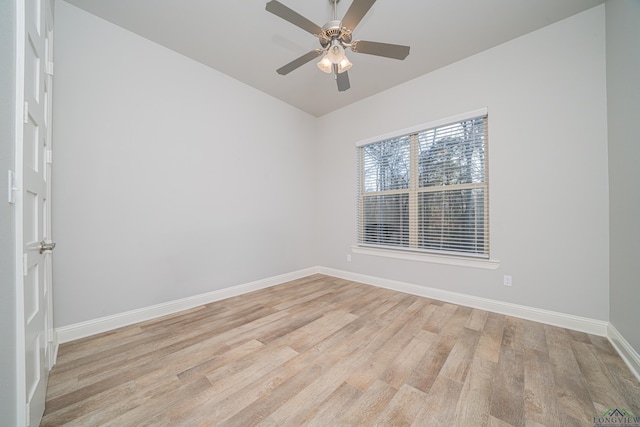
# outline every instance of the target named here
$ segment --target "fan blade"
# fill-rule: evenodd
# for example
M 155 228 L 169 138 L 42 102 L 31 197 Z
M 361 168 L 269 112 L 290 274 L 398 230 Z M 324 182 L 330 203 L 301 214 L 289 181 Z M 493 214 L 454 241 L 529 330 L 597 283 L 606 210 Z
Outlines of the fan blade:
M 311 51 L 289 63 L 282 67 L 277 70 L 277 73 L 281 75 L 285 75 L 296 69 L 317 57 L 324 51 L 319 49 Z
M 271 0 L 266 5 L 265 9 L 277 16 L 287 21 L 316 36 L 322 33 L 322 28 L 316 24 L 281 3 L 276 0 Z
M 342 92 L 348 90 L 350 87 L 349 79 L 347 70 L 345 72 L 337 74 L 336 78 L 337 82 L 338 91 Z
M 353 31 L 375 2 L 377 0 L 353 0 L 353 1 L 342 20 L 342 26 L 343 26 Z
M 394 59 L 403 60 L 408 56 L 410 48 L 409 46 L 391 44 L 359 40 L 353 42 L 351 49 L 355 52 L 391 58 Z

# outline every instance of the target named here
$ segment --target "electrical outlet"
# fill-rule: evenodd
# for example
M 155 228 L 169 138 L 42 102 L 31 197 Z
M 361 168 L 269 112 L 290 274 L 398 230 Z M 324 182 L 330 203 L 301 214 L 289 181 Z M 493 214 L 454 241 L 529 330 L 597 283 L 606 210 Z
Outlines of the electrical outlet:
M 347 254 L 346 257 L 347 262 L 351 262 L 351 254 Z
M 512 285 L 512 276 L 510 275 L 504 275 L 504 280 L 503 278 L 504 283 L 504 286 L 507 286 L 511 287 Z

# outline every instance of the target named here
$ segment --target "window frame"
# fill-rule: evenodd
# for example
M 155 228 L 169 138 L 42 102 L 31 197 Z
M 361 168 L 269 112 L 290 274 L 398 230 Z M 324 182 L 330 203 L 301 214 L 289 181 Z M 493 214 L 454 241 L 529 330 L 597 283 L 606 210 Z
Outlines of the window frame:
M 467 265 L 484 268 L 497 268 L 498 262 L 490 259 L 491 255 L 489 233 L 489 172 L 488 127 L 488 108 L 483 108 L 448 117 L 366 139 L 356 143 L 357 173 L 357 244 L 352 247 L 352 252 L 380 256 L 442 263 L 456 265 Z M 420 187 L 418 180 L 419 133 L 478 118 L 485 118 L 483 157 L 484 176 L 481 183 L 445 185 L 430 188 Z M 420 228 L 418 217 L 418 200 L 423 193 L 453 191 L 465 188 L 480 188 L 484 190 L 483 205 L 484 249 L 482 253 L 433 249 L 419 247 L 417 235 Z M 405 137 L 411 140 L 410 156 L 410 182 L 407 189 L 386 191 L 365 191 L 364 158 L 362 147 L 372 144 Z M 405 246 L 388 244 L 363 243 L 362 239 L 365 234 L 363 228 L 366 224 L 364 218 L 365 212 L 364 203 L 365 197 L 373 197 L 391 193 L 408 194 L 409 202 L 409 244 Z

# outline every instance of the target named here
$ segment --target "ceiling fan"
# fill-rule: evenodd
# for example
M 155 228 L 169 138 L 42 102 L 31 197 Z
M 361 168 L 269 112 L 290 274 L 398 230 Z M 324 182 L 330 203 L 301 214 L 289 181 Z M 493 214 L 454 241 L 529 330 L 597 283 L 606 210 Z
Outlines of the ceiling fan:
M 394 59 L 403 60 L 408 56 L 411 47 L 407 46 L 361 40 L 352 41 L 352 32 L 373 5 L 376 0 L 354 0 L 341 21 L 336 18 L 336 5 L 341 0 L 329 0 L 333 7 L 333 19 L 321 27 L 276 0 L 271 0 L 266 5 L 266 10 L 312 34 L 319 39 L 321 48 L 313 50 L 290 62 L 277 70 L 278 74 L 285 75 L 323 54 L 323 58 L 316 64 L 324 73 L 333 73 L 337 82 L 338 91 L 347 91 L 350 87 L 347 70 L 353 66 L 344 53 L 348 49 L 354 52 L 380 56 Z

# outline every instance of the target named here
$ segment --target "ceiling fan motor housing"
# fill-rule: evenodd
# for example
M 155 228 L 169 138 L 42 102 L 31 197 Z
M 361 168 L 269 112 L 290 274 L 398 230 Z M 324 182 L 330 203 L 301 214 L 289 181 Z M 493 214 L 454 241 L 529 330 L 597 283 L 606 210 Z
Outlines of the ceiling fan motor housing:
M 333 20 L 326 23 L 322 28 L 323 32 L 319 35 L 319 39 L 322 47 L 325 48 L 335 39 L 340 40 L 341 43 L 350 43 L 352 39 L 351 30 L 341 26 L 341 21 L 337 20 Z

